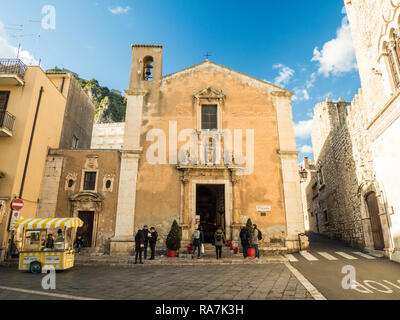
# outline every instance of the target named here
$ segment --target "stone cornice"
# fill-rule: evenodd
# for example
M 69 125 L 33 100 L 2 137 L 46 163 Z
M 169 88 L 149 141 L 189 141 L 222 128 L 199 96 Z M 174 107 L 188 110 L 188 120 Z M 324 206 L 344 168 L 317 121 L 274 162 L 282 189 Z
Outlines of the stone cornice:
M 281 150 L 277 150 L 277 153 L 282 156 L 283 155 L 295 156 L 297 157 L 299 153 L 299 151 L 295 150 L 297 151 L 289 151 Z
M 374 118 L 367 127 L 367 129 L 370 133 L 372 140 L 376 140 L 390 125 L 400 117 L 400 89 L 394 96 L 390 98 L 390 99 L 378 114 Z
M 272 91 L 271 94 L 273 96 L 282 97 L 286 97 L 290 98 L 292 97 L 294 93 L 289 91 Z
M 146 96 L 148 94 L 148 90 L 141 88 L 136 88 L 134 89 L 130 89 L 124 90 L 124 93 L 128 96 Z

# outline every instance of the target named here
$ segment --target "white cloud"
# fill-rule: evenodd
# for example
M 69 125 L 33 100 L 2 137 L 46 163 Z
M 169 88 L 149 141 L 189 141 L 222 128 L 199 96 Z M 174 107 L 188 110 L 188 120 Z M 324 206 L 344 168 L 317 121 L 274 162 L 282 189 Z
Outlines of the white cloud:
M 308 154 L 312 154 L 313 152 L 313 148 L 311 147 L 313 146 L 305 145 L 301 147 L 300 152 L 303 153 Z
M 309 89 L 313 87 L 317 77 L 317 74 L 314 72 L 313 72 L 310 77 L 310 79 L 306 81 L 306 88 Z
M 336 38 L 329 41 L 324 44 L 320 51 L 317 46 L 314 50 L 314 55 L 311 61 L 315 61 L 319 62 L 319 68 L 318 72 L 327 77 L 331 74 L 338 75 L 352 71 L 357 70 L 357 66 L 354 47 L 349 23 L 346 16 L 342 21 L 342 25 L 337 31 Z
M 8 35 L 7 34 L 4 27 L 4 25 L 0 20 L 0 58 L 17 58 L 18 51 L 18 47 L 16 47 L 9 43 Z M 19 54 L 19 59 L 21 59 L 25 64 L 30 65 L 36 65 L 39 63 L 38 62 L 29 51 L 25 50 L 24 51 L 21 47 Z
M 304 100 L 308 101 L 310 98 L 310 96 L 307 90 L 303 88 L 299 89 L 300 88 L 295 88 L 294 90 L 293 101 L 300 101 Z
M 292 77 L 294 76 L 295 72 L 294 70 L 282 64 L 276 64 L 272 67 L 275 69 L 280 69 L 279 74 L 279 76 L 275 78 L 275 84 L 279 86 L 283 85 L 287 85 Z
M 127 6 L 124 8 L 120 6 L 116 6 L 118 7 L 112 8 L 107 9 L 113 14 L 125 14 L 131 9 L 130 6 Z
M 311 136 L 313 124 L 313 120 L 311 118 L 310 120 L 300 121 L 296 123 L 295 123 L 294 127 L 295 133 L 295 137 L 299 139 L 309 139 Z

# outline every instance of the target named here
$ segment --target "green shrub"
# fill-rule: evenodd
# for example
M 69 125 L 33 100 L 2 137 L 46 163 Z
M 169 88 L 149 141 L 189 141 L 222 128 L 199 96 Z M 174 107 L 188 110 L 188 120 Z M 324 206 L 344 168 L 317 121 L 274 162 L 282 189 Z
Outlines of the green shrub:
M 250 218 L 247 220 L 246 227 L 248 234 L 248 246 L 249 248 L 253 248 L 253 239 L 252 241 L 254 229 L 252 227 L 253 224 Z
M 174 220 L 169 233 L 166 240 L 166 245 L 169 250 L 177 251 L 180 249 L 181 245 L 181 241 L 180 230 L 176 220 Z

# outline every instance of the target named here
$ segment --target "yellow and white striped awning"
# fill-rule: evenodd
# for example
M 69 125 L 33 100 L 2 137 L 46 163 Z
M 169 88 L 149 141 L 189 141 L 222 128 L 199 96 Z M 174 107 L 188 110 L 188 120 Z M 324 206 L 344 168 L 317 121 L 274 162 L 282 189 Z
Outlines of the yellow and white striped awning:
M 80 219 L 75 217 L 75 218 L 70 217 L 68 218 L 29 218 L 20 220 L 15 224 L 15 228 L 20 229 L 24 228 L 25 229 L 40 229 L 61 228 L 65 228 L 82 227 L 84 222 Z

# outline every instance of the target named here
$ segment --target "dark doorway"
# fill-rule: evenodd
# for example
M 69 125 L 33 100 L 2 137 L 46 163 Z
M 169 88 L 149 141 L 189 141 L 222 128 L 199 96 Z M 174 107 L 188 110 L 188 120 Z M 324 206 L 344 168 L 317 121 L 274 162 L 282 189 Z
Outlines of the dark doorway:
M 196 214 L 200 216 L 200 224 L 202 228 L 204 235 L 204 241 L 207 243 L 211 243 L 213 239 L 216 230 L 219 225 L 225 230 L 225 194 L 224 196 L 225 186 L 223 185 L 196 185 Z
M 81 236 L 84 244 L 84 247 L 88 248 L 92 246 L 93 227 L 94 223 L 94 211 L 79 211 L 78 216 L 84 223 L 83 226 L 77 229 L 77 236 Z
M 373 193 L 368 194 L 366 198 L 367 205 L 368 207 L 368 211 L 370 216 L 371 226 L 372 235 L 375 249 L 378 250 L 383 250 L 384 248 L 384 242 L 381 224 L 379 213 L 379 208 L 378 203 L 375 192 L 371 192 Z

